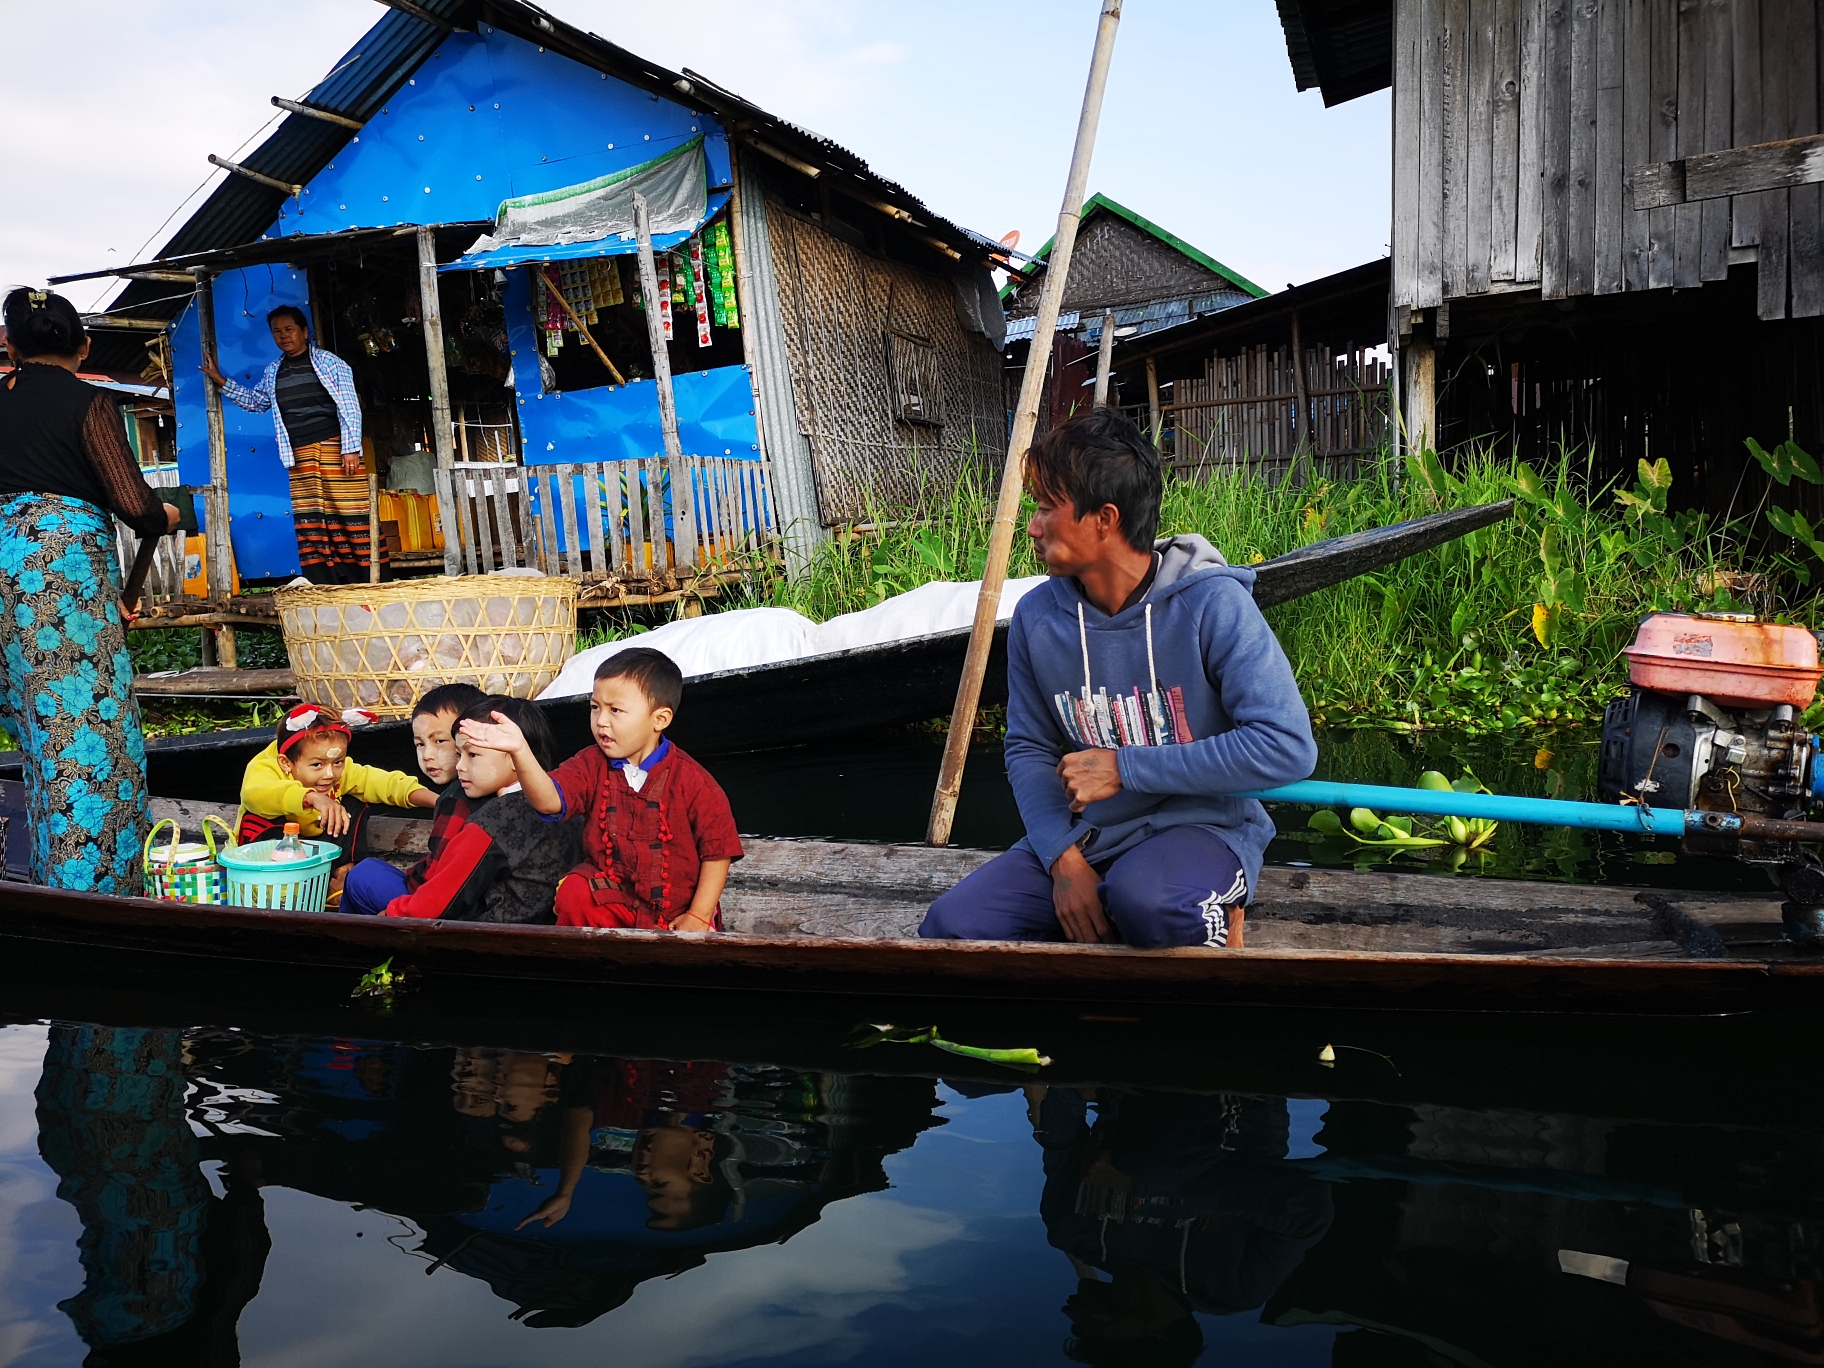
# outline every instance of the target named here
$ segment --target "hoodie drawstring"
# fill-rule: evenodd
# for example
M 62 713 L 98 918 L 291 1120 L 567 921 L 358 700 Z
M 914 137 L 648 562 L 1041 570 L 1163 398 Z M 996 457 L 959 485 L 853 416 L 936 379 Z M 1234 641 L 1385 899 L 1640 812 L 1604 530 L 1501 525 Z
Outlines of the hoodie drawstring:
M 1091 698 L 1091 676 L 1086 627 L 1083 604 L 1079 602 L 1077 606 L 1084 673 L 1083 697 L 1086 702 Z
M 1145 606 L 1145 631 L 1148 655 L 1149 675 L 1153 692 L 1156 694 L 1160 693 L 1155 661 L 1151 618 L 1152 610 L 1152 605 L 1149 601 Z

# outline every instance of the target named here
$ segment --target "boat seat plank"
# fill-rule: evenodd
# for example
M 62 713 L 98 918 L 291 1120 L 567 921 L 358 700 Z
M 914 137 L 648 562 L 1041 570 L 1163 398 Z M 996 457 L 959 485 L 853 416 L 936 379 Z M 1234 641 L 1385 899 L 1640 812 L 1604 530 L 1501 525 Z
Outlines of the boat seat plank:
M 1247 944 L 1261 950 L 1320 950 L 1394 954 L 1565 955 L 1578 957 L 1651 958 L 1688 953 L 1694 929 L 1716 932 L 1725 946 L 1769 944 L 1780 937 L 1779 895 L 1636 889 L 1393 871 L 1275 867 L 1264 869 L 1248 916 Z M 746 857 L 734 865 L 722 903 L 725 928 L 730 932 L 777 937 L 881 941 L 913 938 L 931 900 L 993 857 L 993 852 L 952 848 L 746 837 Z M 425 855 L 432 823 L 421 818 L 375 816 L 368 825 L 372 852 L 404 867 Z M 192 836 L 206 813 L 233 822 L 234 805 L 158 799 L 152 805 L 154 819 L 173 817 Z

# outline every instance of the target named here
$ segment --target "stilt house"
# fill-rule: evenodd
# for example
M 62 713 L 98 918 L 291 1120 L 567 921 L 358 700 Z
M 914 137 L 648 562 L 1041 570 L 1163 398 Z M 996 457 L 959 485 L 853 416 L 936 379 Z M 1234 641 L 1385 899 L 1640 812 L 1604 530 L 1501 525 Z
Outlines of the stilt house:
M 1824 94 L 1820 81 L 1824 7 L 1815 0 L 1277 0 L 1297 84 L 1334 104 L 1392 86 L 1391 316 L 1405 439 L 1445 447 L 1474 439 L 1510 439 L 1535 458 L 1564 445 L 1593 447 L 1599 479 L 1631 471 L 1638 458 L 1670 458 L 1686 499 L 1723 509 L 1738 495 L 1747 436 L 1771 445 L 1790 436 L 1814 452 L 1824 446 Z
M 297 571 L 288 492 L 270 416 L 219 408 L 198 370 L 201 348 L 212 344 L 225 374 L 254 382 L 274 354 L 265 315 L 280 303 L 307 307 L 319 341 L 355 368 L 372 468 L 382 486 L 437 491 L 449 573 L 525 563 L 625 589 L 713 574 L 770 547 L 800 565 L 827 528 L 947 487 L 966 461 L 1000 462 L 1007 428 L 998 354 L 1004 323 L 987 264 L 994 244 L 940 217 L 850 152 L 761 110 L 696 73 L 668 71 L 520 0 L 389 0 L 378 22 L 302 100 L 273 99 L 286 117 L 220 184 L 153 260 L 110 272 L 130 282 L 93 325 L 105 349 L 138 368 L 147 346 L 166 349 L 176 381 L 177 457 L 184 482 L 209 489 L 212 597 L 227 593 L 226 552 L 216 557 L 213 536 L 226 528 L 240 576 L 281 581 Z M 634 192 L 647 200 L 684 464 L 667 468 L 632 215 Z
M 1079 234 L 1071 260 L 1051 362 L 1052 376 L 1041 418 L 1041 431 L 1052 415 L 1088 407 L 1105 317 L 1112 314 L 1119 337 L 1135 338 L 1228 309 L 1266 294 L 1260 287 L 1186 241 L 1099 192 L 1083 202 Z M 1008 317 L 1010 392 L 1016 391 L 1034 326 L 1052 242 L 1048 240 L 1001 293 Z
M 1352 471 L 1359 457 L 1385 447 L 1388 435 L 1388 376 L 1384 354 L 1388 261 L 1381 259 L 1175 326 L 1122 338 L 1112 351 L 1113 374 L 1131 417 L 1151 426 L 1168 463 L 1184 477 L 1241 470 L 1275 480 L 1310 468 L 1334 475 Z

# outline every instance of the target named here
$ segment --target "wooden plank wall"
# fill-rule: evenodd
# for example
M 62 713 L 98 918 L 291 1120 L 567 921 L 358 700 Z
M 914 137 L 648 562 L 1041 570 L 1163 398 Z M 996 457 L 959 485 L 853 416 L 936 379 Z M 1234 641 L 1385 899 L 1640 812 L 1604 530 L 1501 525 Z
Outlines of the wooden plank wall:
M 1698 285 L 1725 278 L 1733 260 L 1757 260 L 1760 318 L 1824 316 L 1824 186 L 1813 185 L 1649 210 L 1632 209 L 1626 185 L 1632 166 L 1820 132 L 1824 0 L 1395 0 L 1393 147 L 1393 303 L 1418 308 L 1505 290 L 1538 288 L 1546 300 Z
M 1235 471 L 1243 468 L 1271 479 L 1282 478 L 1295 467 L 1300 451 L 1314 455 L 1325 469 L 1338 474 L 1359 455 L 1385 443 L 1389 387 L 1387 363 L 1350 344 L 1335 353 L 1327 346 L 1305 348 L 1307 411 L 1302 425 L 1295 427 L 1299 404 L 1289 347 L 1270 349 L 1264 344 L 1229 356 L 1215 355 L 1205 363 L 1204 377 L 1180 379 L 1172 383 L 1171 398 L 1159 408 L 1170 424 L 1170 465 L 1180 476 L 1197 477 L 1218 470 Z

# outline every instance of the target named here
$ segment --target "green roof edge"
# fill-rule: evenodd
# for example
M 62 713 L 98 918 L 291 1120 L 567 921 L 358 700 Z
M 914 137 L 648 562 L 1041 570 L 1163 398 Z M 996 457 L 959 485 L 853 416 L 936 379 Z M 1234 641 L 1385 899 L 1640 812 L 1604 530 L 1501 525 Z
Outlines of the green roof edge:
M 1177 250 L 1199 264 L 1256 298 L 1265 298 L 1269 292 L 1177 236 L 1097 191 L 1084 202 L 1080 210 L 1079 221 L 1085 220 L 1098 208 L 1106 209 Z M 1031 258 L 1036 261 L 1046 261 L 1056 238 L 1054 234 Z M 1002 291 L 1003 298 L 1012 288 L 1011 282 Z

